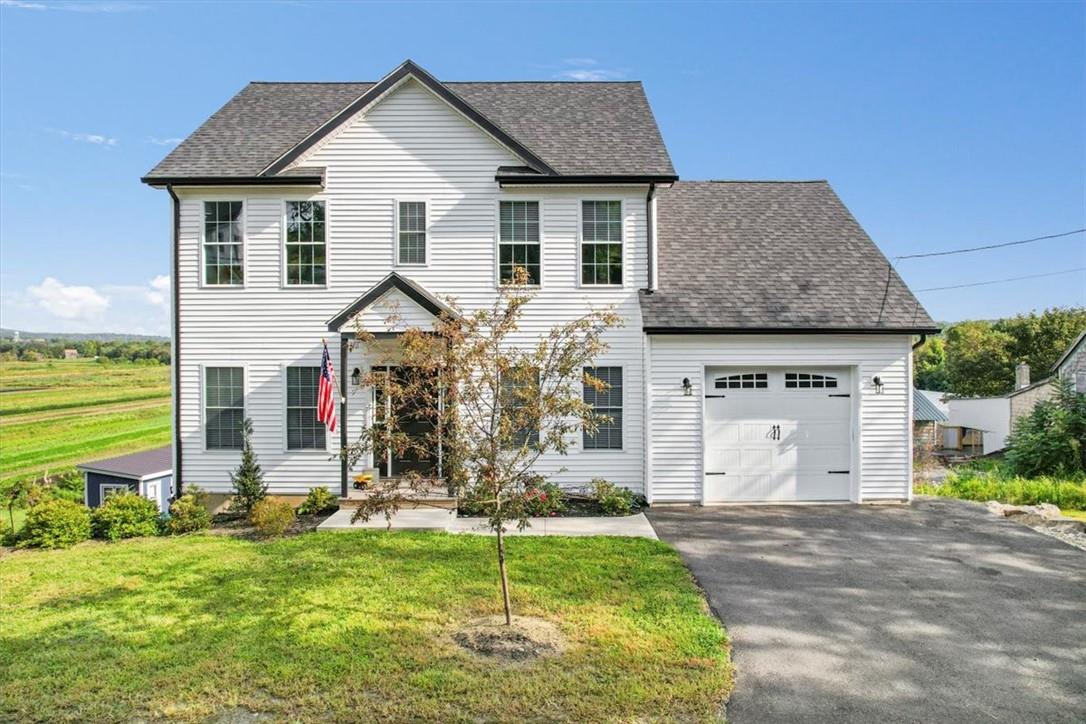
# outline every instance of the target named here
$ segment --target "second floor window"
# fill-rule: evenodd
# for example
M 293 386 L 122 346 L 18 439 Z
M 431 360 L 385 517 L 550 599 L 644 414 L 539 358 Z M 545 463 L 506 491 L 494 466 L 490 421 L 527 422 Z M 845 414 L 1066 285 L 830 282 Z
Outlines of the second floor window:
M 582 201 L 582 210 L 581 281 L 583 285 L 621 285 L 623 281 L 623 245 L 622 210 L 620 201 Z
M 511 283 L 514 278 L 514 270 L 518 267 L 522 267 L 526 270 L 529 284 L 539 285 L 541 277 L 540 223 L 539 203 L 535 201 L 501 201 L 500 205 L 499 232 L 499 278 L 501 283 Z
M 325 201 L 289 201 L 286 210 L 286 240 L 285 247 L 286 259 L 285 272 L 287 285 L 324 285 L 326 280 L 325 213 Z
M 205 372 L 205 416 L 206 450 L 240 450 L 243 446 L 244 400 L 244 369 L 240 367 L 206 367 Z
M 287 449 L 292 450 L 311 449 L 322 450 L 326 449 L 325 425 L 317 420 L 317 407 L 320 372 L 320 366 L 314 367 L 287 367 Z
M 398 205 L 398 215 L 397 264 L 426 264 L 427 229 L 426 220 L 426 203 L 419 201 L 401 201 Z
M 243 261 L 242 201 L 204 201 L 204 235 L 203 239 L 204 273 L 204 285 L 235 285 L 239 286 L 243 284 Z

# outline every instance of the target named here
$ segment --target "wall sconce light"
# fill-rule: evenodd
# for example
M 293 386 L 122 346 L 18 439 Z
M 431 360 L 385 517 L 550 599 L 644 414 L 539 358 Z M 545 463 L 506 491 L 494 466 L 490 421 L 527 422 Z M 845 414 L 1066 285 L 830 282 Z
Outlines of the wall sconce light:
M 883 382 L 879 376 L 875 376 L 872 380 L 873 386 L 874 384 L 875 393 L 881 395 L 883 391 L 884 386 Z
M 693 392 L 693 387 L 691 382 L 688 377 L 684 377 L 682 381 L 683 392 L 684 396 L 692 396 Z
M 356 367 L 351 374 L 351 384 L 356 387 L 360 385 L 361 375 L 360 369 Z

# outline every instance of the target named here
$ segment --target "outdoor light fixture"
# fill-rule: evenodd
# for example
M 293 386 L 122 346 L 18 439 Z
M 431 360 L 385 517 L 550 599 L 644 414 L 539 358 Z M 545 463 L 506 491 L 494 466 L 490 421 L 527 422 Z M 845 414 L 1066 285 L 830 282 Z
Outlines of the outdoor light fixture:
M 683 377 L 682 384 L 684 396 L 692 396 L 693 392 L 693 387 L 691 382 L 688 377 Z
M 876 394 L 882 394 L 883 390 L 884 384 L 880 376 L 875 376 L 872 380 Z
M 361 373 L 360 369 L 356 367 L 351 374 L 351 382 L 353 386 L 359 386 L 361 378 Z

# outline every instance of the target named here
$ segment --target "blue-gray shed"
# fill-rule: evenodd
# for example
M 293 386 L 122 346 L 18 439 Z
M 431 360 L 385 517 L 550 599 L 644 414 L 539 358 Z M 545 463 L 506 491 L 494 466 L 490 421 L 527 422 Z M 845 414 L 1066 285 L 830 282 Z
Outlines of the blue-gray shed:
M 155 449 L 112 458 L 84 463 L 76 465 L 85 475 L 85 502 L 89 508 L 97 508 L 111 495 L 126 492 L 132 492 L 153 500 L 162 512 L 167 511 L 173 493 L 172 476 L 172 449 L 170 445 Z

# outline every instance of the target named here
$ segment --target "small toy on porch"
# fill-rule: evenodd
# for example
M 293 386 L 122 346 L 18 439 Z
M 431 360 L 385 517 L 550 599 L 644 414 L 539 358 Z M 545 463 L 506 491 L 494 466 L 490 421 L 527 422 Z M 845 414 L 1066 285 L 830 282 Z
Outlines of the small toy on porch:
M 369 473 L 359 473 L 352 478 L 354 482 L 353 487 L 358 490 L 365 490 L 373 481 L 373 475 Z

